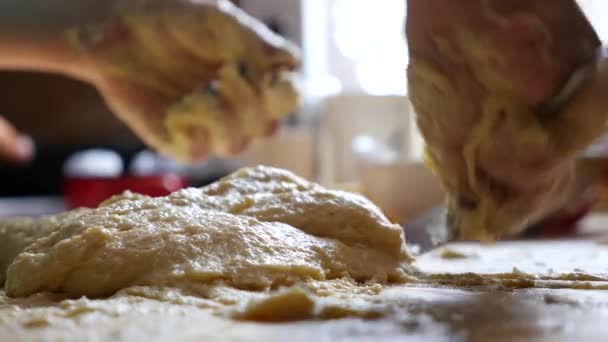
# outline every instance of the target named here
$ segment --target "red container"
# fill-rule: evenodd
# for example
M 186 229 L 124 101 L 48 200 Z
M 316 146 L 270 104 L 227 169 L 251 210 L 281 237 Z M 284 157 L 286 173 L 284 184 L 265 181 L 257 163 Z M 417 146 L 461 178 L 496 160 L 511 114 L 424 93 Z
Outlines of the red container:
M 167 195 L 173 192 L 188 186 L 187 181 L 179 175 L 171 173 L 164 173 L 164 174 L 145 176 L 135 176 L 129 175 L 117 178 L 69 178 L 65 180 L 64 187 L 64 193 L 66 204 L 69 208 L 87 207 L 91 208 L 95 208 L 102 202 L 112 196 L 120 194 L 128 190 L 137 193 L 154 197 Z

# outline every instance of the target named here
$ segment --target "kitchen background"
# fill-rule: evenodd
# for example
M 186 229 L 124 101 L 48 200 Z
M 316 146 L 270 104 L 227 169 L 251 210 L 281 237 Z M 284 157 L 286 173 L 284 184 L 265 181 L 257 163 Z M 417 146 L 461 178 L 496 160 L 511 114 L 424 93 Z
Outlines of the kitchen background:
M 405 0 L 243 0 L 235 2 L 248 12 L 267 23 L 271 28 L 297 43 L 302 49 L 303 67 L 299 75 L 303 93 L 303 106 L 286 121 L 278 135 L 232 159 L 212 159 L 199 165 L 181 165 L 161 157 L 146 149 L 130 131 L 110 113 L 94 89 L 77 81 L 53 75 L 7 72 L 0 72 L 0 114 L 33 137 L 38 152 L 34 162 L 24 166 L 16 166 L 0 162 L 0 216 L 48 214 L 80 205 L 93 206 L 103 198 L 126 189 L 154 194 L 160 194 L 186 186 L 203 186 L 243 165 L 267 164 L 285 168 L 328 186 L 363 192 L 381 205 L 388 213 L 401 219 L 413 216 L 441 201 L 442 193 L 436 181 L 421 164 L 422 145 L 407 98 L 405 70 L 408 61 L 406 44 L 403 35 L 406 7 Z M 603 39 L 608 40 L 608 20 L 601 19 L 602 13 L 608 13 L 608 0 L 581 0 L 581 4 Z

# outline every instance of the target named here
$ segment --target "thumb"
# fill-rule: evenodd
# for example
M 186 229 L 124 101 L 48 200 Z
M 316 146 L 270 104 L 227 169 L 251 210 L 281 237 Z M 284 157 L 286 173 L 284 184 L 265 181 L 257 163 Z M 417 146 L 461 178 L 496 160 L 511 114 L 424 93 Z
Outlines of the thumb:
M 551 125 L 552 133 L 559 148 L 563 151 L 579 152 L 587 147 L 599 137 L 606 133 L 606 126 L 608 119 L 608 97 L 604 95 L 608 89 L 608 51 L 602 49 L 594 69 L 591 77 L 574 93 L 572 97 L 563 107 L 558 116 L 557 120 L 553 120 Z
M 11 162 L 24 163 L 28 161 L 33 157 L 34 151 L 34 145 L 32 139 L 25 135 L 18 133 L 14 127 L 4 118 L 0 116 L 0 159 L 11 161 Z

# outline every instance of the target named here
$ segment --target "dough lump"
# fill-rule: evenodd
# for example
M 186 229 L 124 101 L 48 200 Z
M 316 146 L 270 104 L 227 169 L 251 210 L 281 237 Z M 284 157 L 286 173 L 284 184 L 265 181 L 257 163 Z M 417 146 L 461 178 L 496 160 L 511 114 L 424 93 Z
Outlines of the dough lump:
M 50 234 L 59 228 L 62 222 L 68 219 L 73 219 L 86 211 L 86 209 L 79 209 L 56 215 L 47 216 L 37 219 L 26 217 L 16 217 L 2 220 L 0 224 L 0 284 L 4 284 L 6 274 L 6 270 L 13 259 L 23 251 L 27 247 L 37 240 Z
M 191 188 L 176 192 L 166 197 L 154 198 L 129 193 L 109 199 L 98 208 L 63 218 L 52 234 L 37 240 L 13 259 L 7 271 L 6 292 L 9 296 L 24 296 L 43 291 L 64 293 L 70 296 L 108 296 L 121 289 L 138 285 L 156 285 L 189 288 L 199 285 L 220 284 L 244 290 L 266 290 L 303 282 L 346 278 L 361 282 L 387 283 L 404 281 L 408 278 L 403 267 L 411 258 L 406 249 L 401 226 L 390 223 L 377 207 L 361 196 L 325 189 L 283 170 L 261 166 L 242 169 L 212 185 L 199 189 Z

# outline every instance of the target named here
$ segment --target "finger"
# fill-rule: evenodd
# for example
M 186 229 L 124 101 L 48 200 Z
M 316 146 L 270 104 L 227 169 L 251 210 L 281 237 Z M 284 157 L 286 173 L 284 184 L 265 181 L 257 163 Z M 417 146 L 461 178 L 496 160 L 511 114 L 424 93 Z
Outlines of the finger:
M 606 123 L 608 119 L 608 98 L 605 94 L 608 87 L 608 58 L 601 59 L 596 67 L 595 73 L 591 78 L 573 97 L 564 107 L 555 120 L 552 121 L 548 127 L 556 149 L 560 150 L 565 155 L 572 157 L 576 156 L 580 151 L 591 144 L 606 131 Z
M 225 117 L 224 125 L 226 126 L 225 131 L 227 140 L 223 148 L 218 149 L 218 154 L 228 157 L 239 153 L 250 143 L 251 137 L 244 128 L 243 121 L 239 119 L 238 114 L 231 111 L 227 111 Z
M 106 77 L 120 78 L 127 79 L 131 82 L 150 88 L 167 96 L 177 96 L 182 93 L 184 89 L 191 89 L 202 79 L 211 78 L 210 74 L 216 69 L 214 64 L 201 69 L 201 61 L 189 51 L 181 47 L 169 31 L 166 15 L 156 13 L 156 15 L 142 15 L 138 14 L 116 19 L 90 33 L 83 31 L 81 43 L 94 63 L 99 73 Z
M 274 135 L 278 130 L 280 126 L 280 124 L 279 120 L 271 120 L 266 126 L 266 128 L 264 132 L 264 137 L 269 137 Z
M 506 1 L 490 0 L 485 14 L 487 19 L 496 26 L 494 35 L 490 35 L 495 48 L 500 50 L 503 55 L 503 71 L 513 83 L 516 93 L 531 105 L 536 105 L 556 92 L 574 69 L 592 59 L 600 42 L 593 28 L 574 0 L 538 1 Z
M 249 137 L 245 137 L 236 142 L 231 146 L 233 146 L 231 152 L 232 155 L 236 155 L 244 151 L 250 146 L 252 139 Z
M 0 118 L 0 157 L 4 158 L 13 162 L 23 163 L 28 161 L 34 156 L 34 145 L 32 140 L 27 136 L 18 133 L 8 121 L 1 117 Z
M 145 143 L 158 150 L 162 148 L 167 142 L 167 133 L 165 125 L 166 109 L 170 102 L 164 95 L 157 92 L 152 89 L 135 84 L 126 79 L 108 79 L 97 85 L 106 102 L 115 115 L 132 129 L 136 135 L 142 139 Z
M 502 1 L 498 0 L 472 1 L 428 0 L 409 0 L 408 7 L 407 36 L 411 55 L 436 64 L 442 70 L 451 72 L 466 64 L 475 71 L 483 70 L 494 78 L 508 85 L 512 92 L 531 106 L 537 105 L 555 92 L 576 67 L 592 58 L 595 49 L 600 43 L 593 29 L 573 0 L 557 0 L 553 1 L 535 0 Z M 497 85 L 484 84 L 494 91 Z M 464 33 L 470 35 L 466 41 L 461 38 Z
M 219 151 L 222 155 L 229 156 L 233 155 L 243 150 L 258 133 L 259 129 L 266 121 L 260 109 L 260 102 L 250 85 L 246 82 L 236 66 L 228 66 L 221 70 L 219 76 L 221 81 L 218 84 L 218 96 L 221 102 L 221 111 L 220 116 L 225 129 L 227 140 L 225 148 Z
M 191 162 L 197 162 L 205 160 L 207 158 L 211 151 L 209 140 L 209 134 L 205 128 L 193 126 L 189 128 L 187 133 L 190 139 L 189 157 Z
M 252 143 L 261 141 L 274 135 L 279 130 L 280 126 L 279 120 L 271 119 L 263 126 L 262 135 L 254 137 L 252 136 L 246 136 L 238 140 L 233 143 L 231 153 L 234 155 L 244 152 Z

